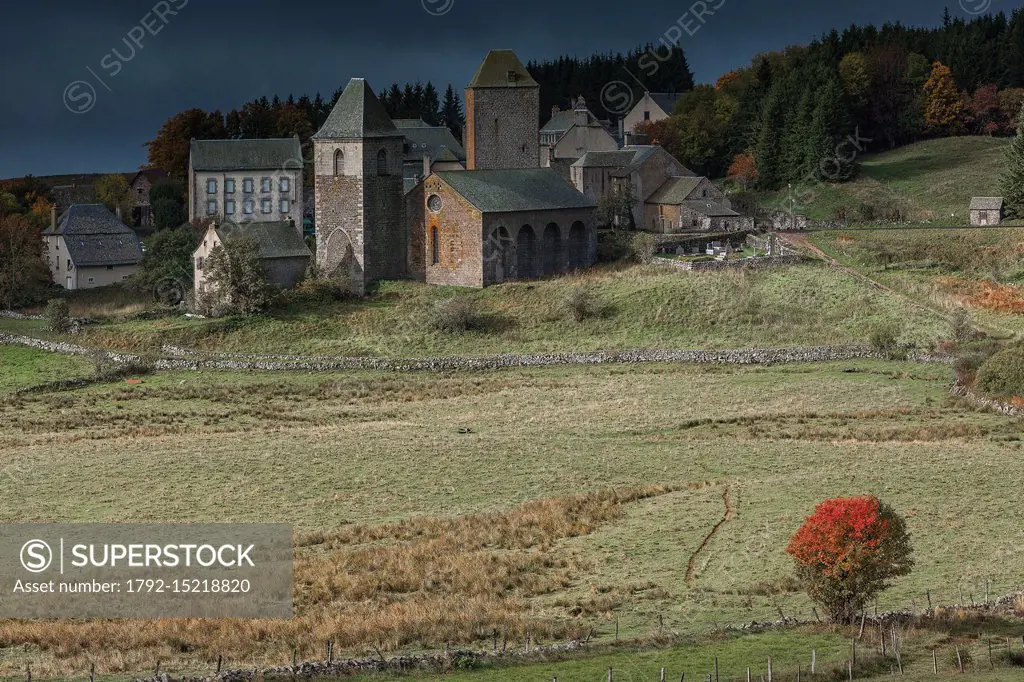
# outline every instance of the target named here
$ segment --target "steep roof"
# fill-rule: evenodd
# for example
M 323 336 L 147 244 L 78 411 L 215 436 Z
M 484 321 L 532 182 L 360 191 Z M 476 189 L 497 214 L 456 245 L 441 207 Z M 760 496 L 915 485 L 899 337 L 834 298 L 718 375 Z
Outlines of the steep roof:
M 90 267 L 115 265 L 135 265 L 141 262 L 143 254 L 138 236 L 102 204 L 74 204 L 61 216 L 55 230 L 51 225 L 42 234 L 62 236 L 70 257 L 76 267 Z
M 408 147 L 404 156 L 406 161 L 420 160 L 425 153 L 435 160 L 441 160 L 441 156 L 449 157 L 453 160 L 465 161 L 466 155 L 463 147 L 448 128 L 443 126 L 433 127 L 425 124 L 422 126 L 398 127 L 398 132 L 405 136 Z
M 602 126 L 601 122 L 589 109 L 584 98 L 581 95 L 576 101 L 571 109 L 558 111 L 541 130 L 543 132 L 563 132 L 567 131 L 576 124 L 576 117 L 577 111 L 585 111 L 586 113 L 588 126 Z
M 632 164 L 637 152 L 625 148 L 624 150 L 610 151 L 588 152 L 573 164 L 575 166 L 586 167 L 619 168 Z
M 215 228 L 218 236 L 224 241 L 236 237 L 251 238 L 258 244 L 261 258 L 265 260 L 287 258 L 313 257 L 296 225 L 288 220 L 278 222 L 255 222 L 240 226 L 232 224 Z
M 400 129 L 407 128 L 426 128 L 433 127 L 420 118 L 415 119 L 393 119 L 393 122 L 396 127 Z
M 596 206 L 595 202 L 578 191 L 553 169 L 547 168 L 459 171 L 447 171 L 435 173 L 438 177 L 479 210 L 485 213 L 491 213 L 592 208 Z
M 682 97 L 684 93 L 647 93 L 652 100 L 667 114 L 672 115 L 676 104 Z
M 1004 199 L 1001 197 L 973 197 L 969 210 L 1001 210 L 1004 205 Z
M 539 85 L 529 73 L 527 69 L 512 50 L 491 50 L 487 55 L 468 86 L 470 88 L 540 87 Z
M 699 177 L 672 177 L 667 180 L 647 201 L 651 203 L 670 204 L 680 204 L 690 198 L 690 196 L 699 186 L 705 178 Z
M 704 200 L 689 200 L 680 202 L 680 206 L 709 217 L 739 217 L 740 214 L 716 202 Z
M 133 185 L 141 177 L 145 177 L 151 184 L 155 184 L 169 177 L 168 173 L 161 169 L 153 168 L 151 169 L 143 169 L 130 178 L 129 179 L 129 185 Z
M 353 78 L 346 87 L 321 129 L 314 135 L 314 139 L 347 139 L 385 137 L 396 137 L 400 135 L 395 125 L 365 79 Z
M 193 171 L 215 171 L 270 170 L 301 167 L 303 158 L 300 141 L 296 136 L 291 138 L 211 140 L 192 140 L 191 145 L 191 160 Z

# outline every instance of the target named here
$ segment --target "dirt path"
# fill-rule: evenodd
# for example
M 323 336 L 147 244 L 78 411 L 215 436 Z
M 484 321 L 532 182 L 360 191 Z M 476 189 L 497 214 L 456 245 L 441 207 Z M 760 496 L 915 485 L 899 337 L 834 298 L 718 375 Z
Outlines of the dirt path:
M 697 549 L 691 556 L 688 563 L 684 581 L 687 585 L 691 584 L 696 576 L 697 568 L 697 562 L 701 554 L 708 548 L 722 526 L 726 523 L 736 518 L 736 510 L 730 495 L 730 487 L 726 486 L 722 494 L 725 511 L 723 518 L 715 525 Z

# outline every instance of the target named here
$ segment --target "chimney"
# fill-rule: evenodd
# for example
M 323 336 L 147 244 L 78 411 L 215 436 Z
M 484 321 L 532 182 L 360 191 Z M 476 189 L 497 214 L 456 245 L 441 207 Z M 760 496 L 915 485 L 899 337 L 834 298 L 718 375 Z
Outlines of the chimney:
M 115 210 L 116 217 L 117 217 L 119 221 L 122 220 L 122 210 L 120 205 L 118 205 Z
M 552 105 L 551 115 L 552 119 L 558 115 L 561 111 L 559 106 L 555 105 L 553 107 Z
M 51 207 L 51 227 L 53 231 L 56 231 L 57 225 L 57 207 L 55 202 Z
M 430 156 L 427 154 L 423 154 L 423 177 L 425 178 L 430 176 L 431 172 L 431 168 L 432 164 Z

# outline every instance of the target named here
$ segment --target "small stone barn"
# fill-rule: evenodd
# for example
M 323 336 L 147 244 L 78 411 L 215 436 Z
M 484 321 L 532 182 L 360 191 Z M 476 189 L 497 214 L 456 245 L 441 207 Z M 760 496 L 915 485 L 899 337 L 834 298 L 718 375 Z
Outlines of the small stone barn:
M 980 226 L 991 226 L 1000 225 L 1004 217 L 1004 199 L 1001 197 L 976 197 L 972 199 L 970 207 L 970 219 L 971 225 Z
M 252 223 L 245 225 L 229 223 L 223 225 L 211 224 L 194 254 L 194 273 L 195 291 L 197 295 L 205 291 L 207 286 L 206 261 L 215 247 L 232 238 L 241 237 L 253 239 L 259 247 L 260 253 L 269 284 L 283 288 L 291 288 L 304 277 L 312 260 L 312 254 L 306 245 L 300 229 L 291 221 L 278 222 Z
M 410 270 L 415 278 L 432 284 L 481 287 L 513 280 L 531 279 L 590 267 L 596 260 L 596 203 L 578 191 L 552 169 L 530 168 L 434 173 L 407 195 L 407 209 L 410 220 Z

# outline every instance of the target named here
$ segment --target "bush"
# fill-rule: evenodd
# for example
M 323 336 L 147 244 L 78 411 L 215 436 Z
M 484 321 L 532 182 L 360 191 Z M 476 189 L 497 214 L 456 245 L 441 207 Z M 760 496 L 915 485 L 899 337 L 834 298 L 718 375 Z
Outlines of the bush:
M 965 343 L 975 339 L 976 331 L 974 327 L 972 314 L 966 309 L 962 307 L 955 309 L 950 319 L 951 331 L 953 340 L 959 343 Z
M 862 202 L 857 209 L 857 214 L 861 221 L 866 222 L 871 222 L 875 220 L 876 216 L 876 210 L 874 205 L 868 202 Z
M 343 300 L 351 294 L 349 283 L 341 278 L 326 278 L 314 276 L 309 276 L 298 283 L 291 289 L 285 290 L 280 294 L 275 302 L 276 305 L 315 304 L 325 304 Z
M 899 349 L 898 340 L 901 331 L 898 324 L 892 323 L 886 323 L 876 326 L 870 333 L 869 340 L 871 347 L 877 352 L 887 357 L 895 357 L 898 353 Z
M 434 304 L 427 318 L 427 324 L 430 329 L 438 332 L 455 334 L 484 328 L 485 322 L 483 315 L 479 311 L 475 300 L 467 297 L 452 297 L 438 302 Z
M 657 251 L 657 245 L 653 235 L 645 232 L 636 232 L 631 234 L 629 258 L 640 264 L 648 264 L 652 262 Z
M 576 286 L 571 289 L 561 302 L 561 307 L 566 316 L 581 324 L 586 318 L 599 317 L 602 313 L 602 308 L 592 291 L 584 287 Z
M 976 384 L 983 392 L 991 396 L 1024 396 L 1024 345 L 1018 344 L 1004 349 L 993 355 L 982 363 L 978 370 Z
M 47 322 L 47 329 L 52 332 L 57 333 L 69 333 L 73 327 L 73 321 L 70 314 L 70 309 L 66 300 L 62 299 L 53 299 L 48 302 L 45 311 L 44 316 Z

